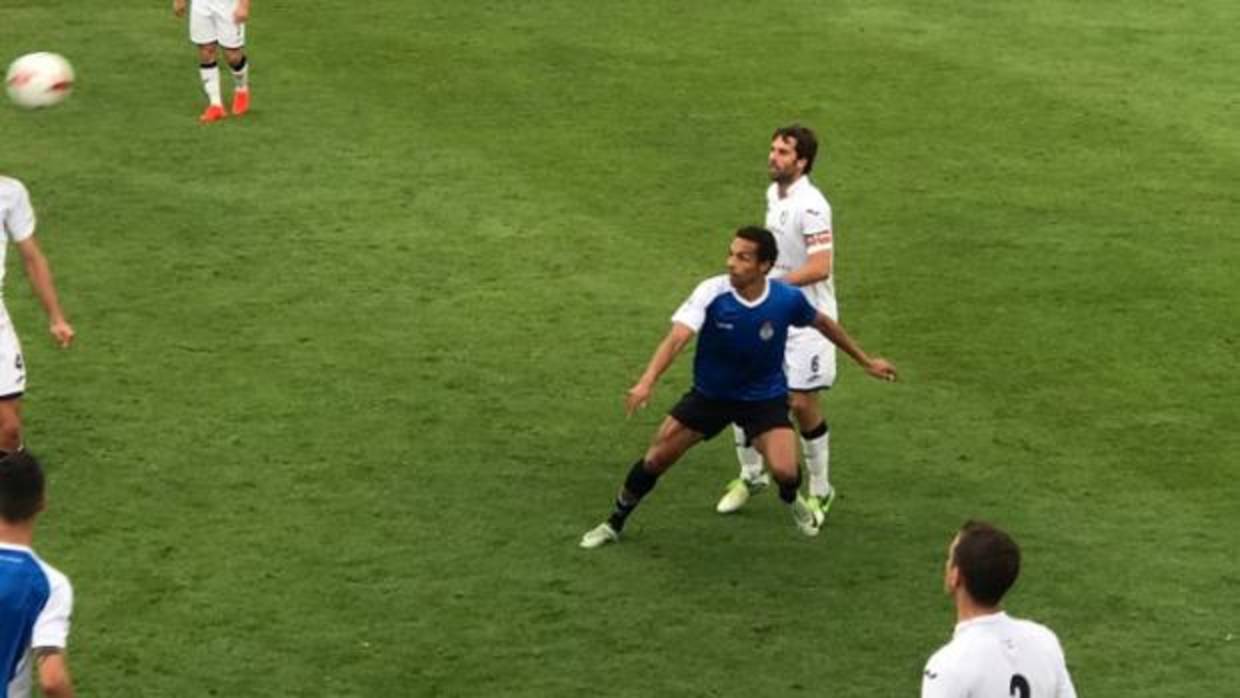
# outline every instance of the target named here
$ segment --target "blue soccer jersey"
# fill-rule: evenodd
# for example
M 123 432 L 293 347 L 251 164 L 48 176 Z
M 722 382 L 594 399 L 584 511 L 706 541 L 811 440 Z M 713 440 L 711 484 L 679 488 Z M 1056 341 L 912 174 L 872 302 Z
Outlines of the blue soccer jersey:
M 72 590 L 66 577 L 42 561 L 27 547 L 0 543 L 0 664 L 0 674 L 3 678 L 7 696 L 25 698 L 31 694 L 31 676 L 30 655 L 33 647 L 65 648 L 72 605 Z
M 703 281 L 673 316 L 673 322 L 686 325 L 698 333 L 694 367 L 694 388 L 708 398 L 723 400 L 758 401 L 786 396 L 788 390 L 784 369 L 785 346 L 789 326 L 804 327 L 813 323 L 818 313 L 799 289 L 776 280 L 768 280 L 766 291 L 755 301 L 747 301 L 737 294 L 726 274 Z

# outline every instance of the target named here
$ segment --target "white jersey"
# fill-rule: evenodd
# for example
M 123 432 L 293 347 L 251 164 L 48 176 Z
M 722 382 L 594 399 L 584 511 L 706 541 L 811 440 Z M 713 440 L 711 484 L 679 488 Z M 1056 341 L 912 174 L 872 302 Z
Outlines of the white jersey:
M 981 696 L 992 696 L 1018 698 L 1076 698 L 1076 693 L 1067 670 L 1063 652 L 1057 637 L 1049 628 L 1032 621 L 1014 618 L 1000 612 L 958 623 L 951 641 L 932 656 L 924 669 L 921 698 L 969 698 Z
M 27 547 L 0 543 L 0 553 L 4 553 L 6 557 L 17 560 L 23 558 L 33 561 L 42 576 L 41 580 L 37 574 L 29 582 L 35 585 L 46 584 L 47 598 L 35 621 L 31 634 L 29 645 L 20 657 L 12 678 L 7 685 L 7 698 L 31 698 L 33 683 L 32 668 L 33 650 L 37 648 L 55 648 L 63 651 L 67 646 L 73 602 L 73 592 L 71 584 L 66 576 L 42 560 Z
M 807 176 L 801 176 L 789 187 L 785 197 L 780 198 L 778 184 L 772 183 L 767 191 L 766 227 L 774 234 L 778 247 L 778 258 L 769 276 L 779 278 L 806 264 L 810 255 L 817 252 L 833 250 L 831 207 L 825 197 L 809 180 Z M 838 316 L 834 286 L 834 271 L 827 279 L 801 287 L 813 306 L 835 320 Z
M 3 297 L 3 281 L 8 240 L 20 242 L 34 234 L 36 220 L 27 189 L 19 180 L 10 177 L 0 176 L 0 229 L 3 233 L 3 238 L 0 242 L 0 304 Z M 4 311 L 2 305 L 0 305 L 0 312 Z

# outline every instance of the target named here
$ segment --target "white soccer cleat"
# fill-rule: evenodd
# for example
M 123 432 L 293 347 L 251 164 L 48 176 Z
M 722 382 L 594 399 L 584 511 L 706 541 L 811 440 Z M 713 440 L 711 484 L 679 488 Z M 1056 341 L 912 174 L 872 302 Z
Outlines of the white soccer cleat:
M 806 536 L 814 537 L 819 534 L 822 519 L 815 512 L 809 501 L 799 493 L 791 506 L 794 521 L 798 529 Z
M 594 549 L 610 543 L 618 542 L 620 537 L 619 534 L 608 522 L 604 522 L 584 534 L 579 544 L 582 549 Z
M 717 502 L 716 511 L 721 514 L 733 513 L 739 510 L 747 503 L 751 496 L 763 490 L 770 483 L 769 474 L 764 473 L 755 480 L 739 477 L 728 483 L 724 496 Z

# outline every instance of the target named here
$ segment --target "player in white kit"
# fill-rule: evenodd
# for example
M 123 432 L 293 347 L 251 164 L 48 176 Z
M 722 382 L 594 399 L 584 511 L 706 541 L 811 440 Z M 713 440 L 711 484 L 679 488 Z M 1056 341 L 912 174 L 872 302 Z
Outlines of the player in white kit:
M 818 149 L 817 138 L 811 129 L 796 124 L 775 130 L 768 158 L 769 175 L 772 181 L 766 192 L 766 227 L 776 235 L 780 255 L 770 276 L 799 287 L 814 307 L 834 320 L 838 318 L 834 287 L 832 221 L 830 204 L 809 178 Z M 817 392 L 831 388 L 836 375 L 835 347 L 817 332 L 794 329 L 789 332 L 785 357 L 790 407 L 800 433 L 808 479 L 809 501 L 820 526 L 836 496 L 828 478 L 829 454 L 829 430 L 818 401 Z M 746 443 L 743 431 L 735 429 L 736 443 L 741 475 L 730 483 L 716 507 L 719 513 L 734 513 L 769 482 L 760 454 Z
M 22 445 L 22 430 L 20 410 L 26 382 L 25 366 L 19 341 L 2 300 L 4 265 L 9 240 L 14 243 L 21 255 L 28 279 L 35 294 L 43 306 L 49 320 L 49 329 L 55 341 L 63 348 L 68 348 L 74 337 L 74 331 L 61 309 L 49 264 L 34 236 L 36 219 L 27 190 L 19 180 L 0 175 L 0 229 L 5 237 L 0 243 L 0 452 L 14 452 Z
M 217 58 L 217 48 L 222 46 L 234 80 L 232 113 L 238 117 L 249 111 L 250 95 L 248 80 L 248 61 L 245 51 L 245 29 L 250 13 L 250 0 L 189 0 L 189 32 L 191 40 L 198 48 L 202 86 L 210 103 L 199 118 L 203 124 L 218 121 L 228 116 L 223 106 Z M 186 14 L 187 0 L 173 0 L 174 13 L 178 18 Z
M 953 596 L 957 612 L 957 624 L 951 641 L 932 656 L 923 671 L 921 698 L 969 698 L 977 696 L 994 696 L 1016 698 L 1076 698 L 1076 692 L 1066 666 L 1063 650 L 1054 632 L 1037 622 L 1009 617 L 1001 608 L 1002 598 L 1016 580 L 1020 567 L 1020 549 L 1009 535 L 985 522 L 968 521 L 951 542 L 945 573 L 945 590 Z

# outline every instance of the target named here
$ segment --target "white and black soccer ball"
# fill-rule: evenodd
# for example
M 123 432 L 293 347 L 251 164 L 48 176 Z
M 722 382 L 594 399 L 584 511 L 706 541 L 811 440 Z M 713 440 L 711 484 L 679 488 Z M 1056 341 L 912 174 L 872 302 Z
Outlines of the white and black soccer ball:
M 64 57 L 54 53 L 41 52 L 24 55 L 18 58 L 9 66 L 6 76 L 6 84 L 7 92 L 11 100 L 20 107 L 31 109 L 53 106 L 62 102 L 68 97 L 72 90 L 74 82 L 74 72 L 71 65 Z

